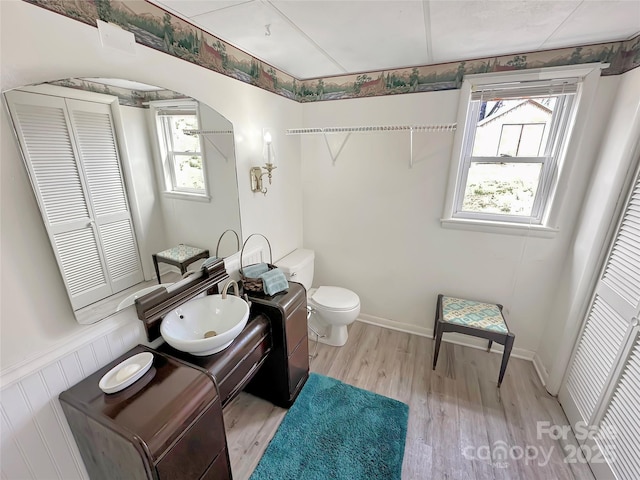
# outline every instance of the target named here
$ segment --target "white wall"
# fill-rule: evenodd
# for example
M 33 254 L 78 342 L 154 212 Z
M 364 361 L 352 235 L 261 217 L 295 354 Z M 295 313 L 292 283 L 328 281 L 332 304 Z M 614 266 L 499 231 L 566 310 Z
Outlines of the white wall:
M 612 113 L 606 125 L 606 130 L 601 142 L 596 145 L 597 161 L 580 214 L 571 247 L 566 255 L 556 295 L 553 299 L 538 351 L 538 357 L 544 373 L 549 372 L 550 376 L 547 388 L 552 393 L 557 393 L 574 343 L 588 307 L 602 263 L 618 220 L 627 190 L 640 160 L 640 67 L 618 77 L 606 79 L 616 87 L 606 96 L 612 107 Z
M 302 234 L 300 176 L 300 139 L 283 135 L 285 129 L 302 123 L 300 104 L 137 44 L 136 55 L 130 55 L 101 46 L 97 29 L 21 1 L 4 1 L 0 3 L 1 49 L 0 89 L 5 90 L 48 80 L 82 76 L 126 78 L 160 86 L 187 94 L 211 106 L 234 124 L 242 227 L 244 236 L 257 231 L 266 234 L 271 241 L 276 259 L 302 244 Z M 69 342 L 78 334 L 98 327 L 80 326 L 75 322 L 16 143 L 10 132 L 7 114 L 2 111 L 1 200 L 1 277 L 2 285 L 0 362 L 2 371 L 42 355 L 46 351 Z M 250 192 L 249 167 L 262 163 L 262 129 L 266 126 L 273 127 L 275 134 L 274 142 L 279 153 L 280 163 L 267 197 Z
M 166 222 L 161 208 L 159 190 L 155 171 L 148 126 L 148 110 L 139 108 L 119 105 L 119 110 L 122 121 L 122 133 L 124 138 L 119 138 L 121 149 L 127 156 L 125 163 L 130 168 L 124 167 L 124 173 L 130 198 L 135 197 L 135 203 L 131 203 L 132 215 L 136 224 L 136 231 L 140 232 L 137 239 L 144 271 L 145 279 L 150 280 L 155 276 L 155 269 L 152 261 L 151 254 L 165 249 L 167 244 L 166 235 Z
M 584 104 L 584 129 L 575 133 L 575 151 L 570 180 L 560 194 L 559 233 L 551 239 L 441 228 L 440 220 L 444 206 L 453 138 L 453 133 L 414 133 L 414 167 L 409 169 L 409 133 L 352 134 L 334 166 L 321 135 L 305 138 L 302 143 L 304 246 L 316 250 L 316 284 L 340 285 L 351 289 L 360 295 L 364 319 L 427 335 L 431 335 L 437 294 L 442 293 L 503 303 L 509 325 L 516 335 L 514 353 L 531 358 L 538 347 L 558 282 L 593 162 L 598 141 L 609 114 L 609 100 L 618 80 L 601 78 L 594 105 Z M 304 115 L 306 127 L 446 123 L 456 122 L 459 91 L 438 92 L 304 104 Z M 345 136 L 341 134 L 330 137 L 335 152 Z

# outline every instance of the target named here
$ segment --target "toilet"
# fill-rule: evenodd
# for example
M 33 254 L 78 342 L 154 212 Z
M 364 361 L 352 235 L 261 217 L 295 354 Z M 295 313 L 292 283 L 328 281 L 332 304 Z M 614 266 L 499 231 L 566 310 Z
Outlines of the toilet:
M 334 346 L 341 346 L 346 343 L 348 336 L 347 326 L 354 322 L 360 312 L 360 300 L 357 294 L 350 290 L 334 286 L 323 286 L 312 288 L 315 252 L 307 249 L 297 249 L 276 263 L 289 281 L 301 283 L 307 291 L 307 305 L 312 313 L 309 319 L 309 326 L 320 335 L 319 342 Z

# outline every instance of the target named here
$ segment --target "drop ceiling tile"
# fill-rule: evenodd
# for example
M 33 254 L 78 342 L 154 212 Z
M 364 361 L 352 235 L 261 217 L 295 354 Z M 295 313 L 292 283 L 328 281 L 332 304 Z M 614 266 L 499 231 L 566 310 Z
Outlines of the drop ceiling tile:
M 640 1 L 586 1 L 581 4 L 564 24 L 559 27 L 554 33 L 541 47 L 545 49 L 561 47 L 569 45 L 577 45 L 621 40 L 625 40 L 640 32 Z
M 169 11 L 177 13 L 180 17 L 187 18 L 207 13 L 250 1 L 256 1 L 254 0 L 175 0 L 148 0 Z
M 424 20 L 423 2 L 414 0 L 410 1 L 398 0 L 370 0 L 326 1 L 272 0 L 271 4 L 279 10 L 326 52 L 349 72 L 371 71 L 382 68 L 404 67 L 429 63 Z
M 242 4 L 194 17 L 192 21 L 205 30 L 277 68 L 298 78 L 307 78 L 344 73 L 342 69 L 328 58 L 274 9 L 261 1 Z
M 456 60 L 486 57 L 496 55 L 532 51 L 538 49 L 544 42 L 579 5 L 581 1 L 466 1 L 430 1 L 431 35 L 435 62 L 446 62 Z

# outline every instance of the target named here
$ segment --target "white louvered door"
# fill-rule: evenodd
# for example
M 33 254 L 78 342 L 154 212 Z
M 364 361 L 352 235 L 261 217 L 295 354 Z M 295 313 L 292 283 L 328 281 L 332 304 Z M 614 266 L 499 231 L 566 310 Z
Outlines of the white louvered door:
M 107 266 L 108 273 L 113 292 L 117 292 L 143 281 L 143 274 L 125 189 L 117 148 L 109 105 L 69 99 L 65 99 L 84 172 L 95 223 L 99 232 L 99 237 Z
M 640 456 L 637 451 L 640 441 L 640 348 L 638 342 L 638 317 L 640 313 L 640 174 L 634 185 L 608 255 L 566 377 L 559 394 L 559 399 L 573 427 L 580 422 L 600 429 L 600 433 L 593 438 L 581 439 L 586 447 L 587 456 L 591 457 L 591 466 L 597 478 L 640 479 Z M 628 451 L 625 442 L 635 440 L 635 447 Z
M 640 442 L 640 335 L 636 326 L 632 339 L 615 376 L 616 380 L 606 396 L 608 400 L 603 406 L 600 424 L 596 440 L 601 447 L 603 463 L 593 464 L 593 469 L 598 478 L 636 479 L 640 478 L 640 454 L 638 450 Z
M 31 181 L 54 252 L 74 310 L 84 307 L 142 280 L 142 271 L 125 194 L 114 135 L 108 106 L 45 95 L 16 91 L 5 93 Z M 66 103 L 71 102 L 71 111 Z

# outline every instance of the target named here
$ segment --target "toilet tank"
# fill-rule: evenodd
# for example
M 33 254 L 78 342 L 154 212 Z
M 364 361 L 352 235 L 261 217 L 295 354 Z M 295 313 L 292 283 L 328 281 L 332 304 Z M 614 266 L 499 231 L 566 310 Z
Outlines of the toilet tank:
M 297 249 L 292 252 L 277 262 L 276 264 L 284 273 L 288 280 L 300 283 L 304 286 L 307 291 L 311 288 L 313 280 L 314 270 L 314 260 L 315 256 L 314 251 L 306 249 Z

